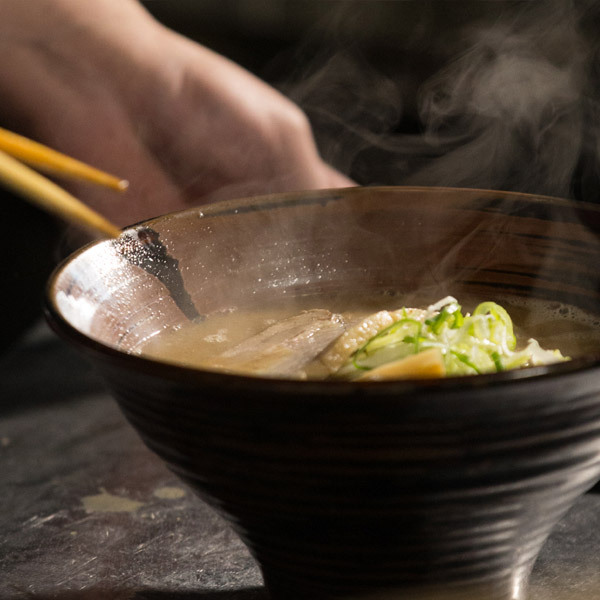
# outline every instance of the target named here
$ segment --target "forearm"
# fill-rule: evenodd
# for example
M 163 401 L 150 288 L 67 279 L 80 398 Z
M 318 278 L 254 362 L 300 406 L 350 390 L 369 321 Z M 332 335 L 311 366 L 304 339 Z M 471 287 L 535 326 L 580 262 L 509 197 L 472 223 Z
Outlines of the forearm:
M 97 57 L 106 56 L 105 47 L 116 48 L 121 47 L 123 51 L 131 52 L 131 41 L 134 34 L 137 47 L 147 41 L 146 47 L 140 47 L 140 57 L 153 48 L 152 34 L 159 28 L 157 23 L 137 0 L 0 0 L 0 30 L 2 34 L 0 39 L 10 47 L 21 46 L 37 46 L 54 51 L 59 55 L 72 55 L 71 49 L 84 47 Z
M 136 92 L 143 96 L 144 64 L 149 70 L 155 61 L 153 54 L 160 28 L 136 0 L 95 0 L 89 3 L 78 0 L 0 0 L 0 52 L 4 58 L 0 63 L 0 92 L 2 99 L 2 115 L 5 121 L 14 122 L 26 129 L 44 129 L 44 125 L 59 120 L 62 112 L 70 109 L 75 96 L 94 95 L 95 90 L 108 84 L 121 94 L 130 94 L 130 104 Z M 136 62 L 136 79 L 132 78 L 131 65 Z

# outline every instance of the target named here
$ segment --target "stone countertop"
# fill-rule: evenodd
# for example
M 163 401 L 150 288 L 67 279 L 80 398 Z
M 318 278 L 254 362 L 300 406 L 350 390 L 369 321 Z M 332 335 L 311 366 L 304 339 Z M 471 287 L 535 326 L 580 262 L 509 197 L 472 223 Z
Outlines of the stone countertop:
M 259 570 L 248 551 L 223 520 L 185 486 L 143 445 L 93 371 L 74 349 L 62 343 L 41 323 L 0 360 L 0 600 L 92 600 L 108 598 L 115 600 L 183 600 L 191 597 L 204 600 L 267 600 Z M 600 597 L 600 494 L 589 493 L 582 497 L 555 529 L 544 548 L 534 570 L 529 600 L 591 600 Z

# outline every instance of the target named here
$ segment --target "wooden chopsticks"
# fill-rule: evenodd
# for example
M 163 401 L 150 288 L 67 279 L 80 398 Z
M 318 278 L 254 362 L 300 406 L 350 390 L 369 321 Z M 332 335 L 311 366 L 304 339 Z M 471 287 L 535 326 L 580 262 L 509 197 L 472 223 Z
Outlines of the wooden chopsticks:
M 118 237 L 121 231 L 118 227 L 60 187 L 28 166 L 50 173 L 84 181 L 122 191 L 129 185 L 126 181 L 102 171 L 22 136 L 0 128 L 0 181 L 16 193 L 47 211 L 57 215 L 75 224 L 111 237 Z
M 27 138 L 4 129 L 0 128 L 0 150 L 39 170 L 52 174 L 83 180 L 122 191 L 128 187 L 128 182 L 91 166 Z

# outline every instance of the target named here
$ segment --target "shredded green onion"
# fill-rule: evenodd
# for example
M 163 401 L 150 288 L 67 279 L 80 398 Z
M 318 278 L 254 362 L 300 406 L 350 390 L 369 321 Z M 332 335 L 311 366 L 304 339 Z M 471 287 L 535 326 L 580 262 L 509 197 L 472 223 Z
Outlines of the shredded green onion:
M 430 306 L 419 319 L 409 316 L 409 310 L 403 310 L 404 317 L 384 329 L 372 337 L 350 357 L 349 361 L 338 370 L 338 375 L 350 378 L 389 362 L 398 360 L 434 347 L 440 349 L 444 360 L 447 375 L 462 375 L 498 372 L 509 369 L 569 360 L 557 350 L 543 350 L 535 339 L 530 339 L 524 348 L 518 350 L 512 320 L 507 311 L 497 303 L 489 301 L 479 304 L 471 314 L 463 314 L 461 306 L 454 298 L 449 296 Z

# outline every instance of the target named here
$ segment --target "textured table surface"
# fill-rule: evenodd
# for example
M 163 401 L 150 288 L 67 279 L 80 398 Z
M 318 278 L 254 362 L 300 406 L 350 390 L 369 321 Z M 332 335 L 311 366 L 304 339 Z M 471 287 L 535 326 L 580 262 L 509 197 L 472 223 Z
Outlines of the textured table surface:
M 0 360 L 0 600 L 34 599 L 93 600 L 100 598 L 162 600 L 267 600 L 260 573 L 251 556 L 225 523 L 181 482 L 142 444 L 100 382 L 76 351 L 62 343 L 41 324 Z M 572 508 L 550 536 L 535 567 L 529 600 L 600 600 L 600 493 L 588 493 Z

